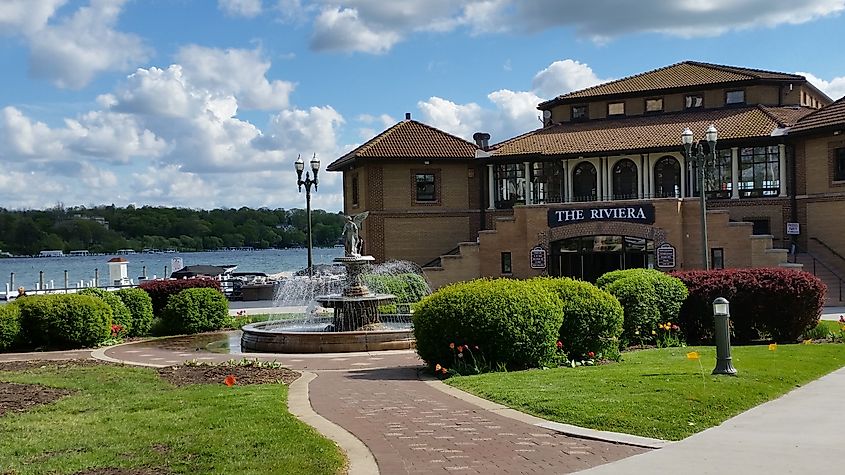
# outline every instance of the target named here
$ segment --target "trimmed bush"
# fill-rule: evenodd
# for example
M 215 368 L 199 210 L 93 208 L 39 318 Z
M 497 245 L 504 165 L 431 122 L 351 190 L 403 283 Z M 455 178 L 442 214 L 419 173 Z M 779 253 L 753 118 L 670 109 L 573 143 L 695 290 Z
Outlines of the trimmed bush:
M 0 351 L 5 351 L 17 347 L 20 342 L 21 337 L 20 314 L 20 310 L 17 304 L 13 303 L 8 303 L 0 306 Z
M 623 308 L 614 296 L 590 283 L 568 278 L 537 278 L 536 281 L 550 289 L 561 299 L 563 318 L 559 334 L 564 350 L 570 359 L 588 358 L 588 353 L 602 354 L 606 359 L 618 356 L 619 340 L 623 327 Z
M 115 293 L 129 310 L 132 317 L 132 321 L 131 330 L 128 336 L 143 336 L 149 334 L 152 325 L 153 317 L 153 309 L 152 300 L 147 292 L 138 288 L 125 288 L 116 291 Z
M 823 307 L 826 287 L 818 278 L 807 272 L 780 268 L 753 268 L 749 269 L 735 269 L 677 272 L 673 274 L 684 282 L 689 290 L 689 295 L 681 308 L 680 321 L 690 342 L 699 343 L 710 342 L 713 338 L 712 302 L 719 296 L 729 300 L 733 335 L 736 342 L 745 343 L 763 336 L 782 342 L 795 342 L 804 331 L 817 325 Z
M 623 338 L 628 342 L 653 341 L 653 332 L 660 323 L 678 322 L 680 309 L 687 296 L 687 290 L 682 281 L 668 274 L 652 269 L 629 269 L 608 272 L 597 279 L 597 285 L 614 295 L 624 307 Z
M 21 332 L 24 344 L 29 346 L 46 349 L 70 349 L 95 346 L 111 336 L 112 310 L 102 299 L 91 295 L 65 294 L 24 297 L 15 302 L 20 309 Z
M 139 287 L 148 293 L 152 300 L 154 316 L 162 316 L 164 308 L 168 303 L 170 297 L 188 288 L 211 288 L 220 291 L 221 289 L 219 281 L 209 278 L 193 278 L 189 279 L 160 279 L 142 282 Z
M 416 308 L 413 318 L 418 355 L 430 365 L 441 364 L 450 367 L 455 356 L 449 345 L 470 345 L 477 360 L 483 359 L 490 367 L 527 368 L 540 366 L 552 362 L 556 350 L 555 346 L 563 318 L 561 301 L 547 286 L 534 281 L 524 281 L 505 279 L 488 280 L 483 279 L 449 285 L 423 299 Z
M 133 318 L 129 308 L 125 305 L 120 297 L 114 293 L 98 288 L 86 288 L 76 292 L 81 295 L 90 295 L 102 299 L 112 310 L 112 324 L 120 326 L 121 330 L 117 333 L 121 336 L 129 335 L 132 331 Z
M 398 311 L 407 312 L 411 304 L 418 302 L 431 292 L 424 277 L 415 273 L 403 273 L 401 274 L 391 275 L 369 274 L 363 276 L 364 282 L 371 291 L 375 293 L 381 293 L 392 294 L 396 296 L 395 304 L 391 305 L 386 305 L 379 308 L 380 313 L 395 313 Z
M 189 334 L 217 330 L 223 328 L 227 320 L 228 314 L 228 301 L 221 291 L 211 288 L 188 288 L 171 297 L 163 311 L 162 322 L 168 332 L 174 334 Z

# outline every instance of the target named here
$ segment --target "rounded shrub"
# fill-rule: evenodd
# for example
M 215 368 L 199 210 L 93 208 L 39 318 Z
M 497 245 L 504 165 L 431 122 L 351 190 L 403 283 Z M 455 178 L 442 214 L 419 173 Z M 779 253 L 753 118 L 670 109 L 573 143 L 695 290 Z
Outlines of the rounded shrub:
M 5 351 L 13 349 L 19 345 L 21 337 L 20 310 L 17 304 L 13 303 L 8 303 L 0 306 L 0 351 Z
M 393 294 L 396 297 L 393 304 L 380 307 L 380 312 L 385 313 L 395 313 L 398 311 L 404 313 L 408 313 L 410 307 L 430 293 L 430 289 L 428 284 L 424 277 L 416 273 L 409 272 L 394 275 L 386 274 L 368 274 L 363 277 L 364 282 L 371 291 L 377 293 Z
M 225 296 L 218 290 L 211 288 L 189 288 L 171 296 L 163 311 L 162 321 L 164 326 L 169 333 L 176 334 L 189 334 L 217 330 L 225 326 L 228 315 L 228 302 Z
M 153 311 L 152 300 L 147 292 L 138 288 L 125 288 L 114 292 L 121 300 L 128 309 L 132 318 L 131 330 L 128 336 L 143 336 L 149 334 L 153 319 Z
M 617 357 L 623 326 L 623 308 L 614 296 L 590 283 L 568 278 L 539 278 L 534 280 L 553 291 L 562 301 L 562 321 L 559 336 L 563 349 L 570 358 L 587 357 L 590 352 L 612 358 Z
M 220 282 L 214 279 L 205 277 L 198 277 L 186 279 L 163 279 L 149 280 L 141 283 L 139 287 L 148 293 L 152 299 L 154 315 L 161 318 L 164 308 L 168 302 L 170 297 L 187 288 L 211 288 L 220 291 L 221 289 Z
M 95 346 L 111 336 L 112 310 L 102 299 L 91 295 L 67 294 L 32 296 L 20 299 L 16 303 L 20 309 L 21 332 L 24 344 L 34 347 L 46 349 L 70 349 Z
M 423 299 L 416 308 L 413 318 L 418 355 L 430 365 L 441 364 L 448 366 L 454 362 L 455 354 L 450 345 L 470 345 L 477 361 L 482 360 L 491 367 L 526 368 L 539 366 L 552 362 L 563 316 L 561 300 L 548 287 L 535 281 L 524 281 L 505 279 L 483 279 L 449 285 Z
M 623 309 L 623 338 L 626 343 L 649 341 L 653 339 L 652 331 L 656 329 L 661 320 L 658 305 L 658 301 L 652 280 L 646 278 L 632 277 L 618 279 L 607 285 L 604 289 L 612 295 L 617 298 Z
M 89 295 L 102 299 L 112 310 L 112 325 L 119 326 L 119 330 L 111 332 L 122 336 L 129 335 L 132 331 L 132 327 L 133 319 L 129 309 L 123 302 L 121 298 L 113 292 L 98 288 L 86 288 L 76 292 L 81 295 Z

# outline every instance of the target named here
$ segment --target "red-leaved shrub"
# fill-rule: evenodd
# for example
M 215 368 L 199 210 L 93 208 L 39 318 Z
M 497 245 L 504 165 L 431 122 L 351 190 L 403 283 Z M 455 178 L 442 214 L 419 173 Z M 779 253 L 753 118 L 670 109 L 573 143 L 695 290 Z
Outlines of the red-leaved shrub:
M 142 282 L 139 287 L 148 293 L 152 301 L 154 315 L 161 316 L 170 296 L 176 294 L 185 289 L 192 288 L 213 288 L 221 291 L 220 281 L 210 278 L 192 278 L 188 279 L 159 279 Z
M 689 294 L 680 311 L 680 325 L 684 330 L 688 343 L 692 344 L 712 341 L 714 328 L 712 303 L 718 297 L 724 297 L 730 301 L 730 317 L 734 338 L 738 342 L 746 342 L 759 338 L 761 333 L 777 341 L 789 342 L 797 340 L 805 330 L 817 324 L 822 310 L 826 291 L 826 285 L 812 274 L 802 271 L 779 268 L 753 268 L 749 269 L 735 269 L 676 272 L 672 274 L 686 284 Z

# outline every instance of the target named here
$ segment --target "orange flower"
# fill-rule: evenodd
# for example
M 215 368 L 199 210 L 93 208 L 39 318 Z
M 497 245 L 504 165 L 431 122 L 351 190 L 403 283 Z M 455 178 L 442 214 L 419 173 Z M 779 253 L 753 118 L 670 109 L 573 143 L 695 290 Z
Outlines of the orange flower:
M 441 371 L 444 375 L 448 373 L 448 372 L 447 368 L 443 367 Z
M 700 357 L 699 353 L 695 351 L 694 351 L 686 354 L 687 358 L 691 360 L 698 360 Z
M 454 349 L 455 348 L 455 344 L 454 343 L 450 343 L 449 345 L 450 349 Z
M 235 376 L 232 374 L 228 374 L 230 375 L 226 376 L 223 382 L 227 387 L 231 387 L 236 384 L 237 381 Z
M 435 367 L 435 372 L 440 372 L 442 368 L 443 367 L 439 364 L 436 364 Z

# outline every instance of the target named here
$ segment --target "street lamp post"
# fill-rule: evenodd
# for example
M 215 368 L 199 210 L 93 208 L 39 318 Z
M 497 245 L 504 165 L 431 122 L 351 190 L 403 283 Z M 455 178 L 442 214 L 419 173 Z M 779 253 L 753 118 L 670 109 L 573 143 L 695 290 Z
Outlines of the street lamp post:
M 305 171 L 305 180 L 302 179 L 302 174 L 304 170 L 304 162 L 299 155 L 295 163 L 295 168 L 298 176 L 297 181 L 299 192 L 302 192 L 302 187 L 304 184 L 306 191 L 307 234 L 307 261 L 309 277 L 313 277 L 313 265 L 312 254 L 313 250 L 312 239 L 311 199 L 311 186 L 313 185 L 316 192 L 318 184 L 318 171 L 320 166 L 320 162 L 315 153 L 310 162 L 311 170 L 313 173 L 313 179 L 311 179 L 309 172 Z
M 712 123 L 705 132 L 705 140 L 709 149 L 705 152 L 702 141 L 698 142 L 693 149 L 693 132 L 687 127 L 682 133 L 682 141 L 687 159 L 698 167 L 699 182 L 701 221 L 701 230 L 702 262 L 705 270 L 710 270 L 710 264 L 707 233 L 705 175 L 705 168 L 715 162 L 715 148 L 718 136 L 718 131 Z

